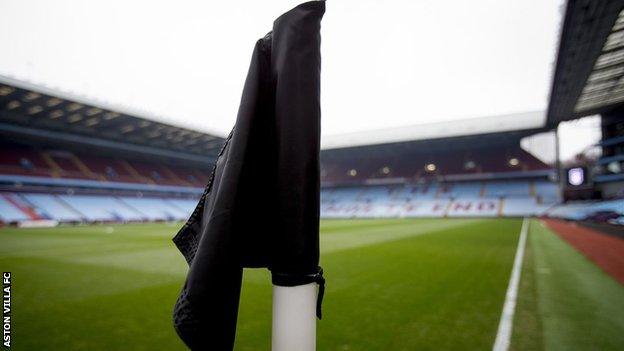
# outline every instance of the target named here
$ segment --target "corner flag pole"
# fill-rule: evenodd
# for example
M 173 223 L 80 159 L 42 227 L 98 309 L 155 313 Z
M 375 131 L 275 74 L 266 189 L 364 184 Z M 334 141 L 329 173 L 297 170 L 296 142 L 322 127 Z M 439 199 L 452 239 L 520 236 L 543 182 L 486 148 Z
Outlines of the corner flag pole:
M 317 297 L 323 293 L 318 289 L 324 289 L 324 280 L 322 283 L 314 282 L 302 285 L 292 286 L 273 285 L 272 333 L 272 351 L 316 351 L 316 328 L 317 312 L 320 319 L 320 312 L 316 309 L 321 305 L 318 305 Z M 321 281 L 322 279 L 322 269 L 321 271 Z
M 325 0 L 314 0 L 300 4 L 276 18 L 270 32 L 256 41 L 243 91 L 235 125 L 215 160 L 209 180 L 195 209 L 173 240 L 189 265 L 187 277 L 174 307 L 173 324 L 182 341 L 192 350 L 234 350 L 237 321 L 244 268 L 269 268 L 273 286 L 273 332 L 272 343 L 274 351 L 315 351 L 316 318 L 321 318 L 325 281 L 319 262 L 320 176 L 320 117 L 321 21 L 325 11 Z M 267 199 L 267 207 L 260 204 L 261 199 Z
M 273 285 L 272 351 L 290 351 L 294 350 L 303 351 L 316 351 L 316 325 L 317 283 L 311 283 L 309 284 L 289 287 Z

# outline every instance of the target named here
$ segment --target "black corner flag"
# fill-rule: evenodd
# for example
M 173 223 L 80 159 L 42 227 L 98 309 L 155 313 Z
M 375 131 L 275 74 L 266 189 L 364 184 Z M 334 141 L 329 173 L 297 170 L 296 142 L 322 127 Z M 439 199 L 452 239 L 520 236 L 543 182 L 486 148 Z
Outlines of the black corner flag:
M 320 126 L 320 23 L 325 10 L 325 1 L 312 1 L 301 4 L 275 20 L 272 31 L 256 43 L 244 88 L 236 123 L 222 148 L 204 192 L 195 210 L 173 240 L 190 265 L 186 281 L 174 309 L 174 325 L 181 339 L 193 350 L 232 350 L 234 343 L 243 267 L 266 267 L 271 270 L 273 285 L 296 286 L 316 282 L 320 284 L 317 311 L 319 317 L 324 282 L 319 264 L 319 229 L 320 183 L 319 168 Z

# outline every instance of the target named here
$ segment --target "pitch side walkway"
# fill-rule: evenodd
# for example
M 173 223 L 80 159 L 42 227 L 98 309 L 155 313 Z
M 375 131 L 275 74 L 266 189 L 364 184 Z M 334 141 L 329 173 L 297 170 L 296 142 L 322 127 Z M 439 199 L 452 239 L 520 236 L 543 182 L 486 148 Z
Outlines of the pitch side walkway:
M 579 225 L 575 223 L 552 219 L 545 219 L 544 221 L 548 228 L 556 233 L 585 256 L 595 263 L 608 274 L 613 277 L 624 285 L 624 240 L 616 237 L 603 234 L 599 232 Z

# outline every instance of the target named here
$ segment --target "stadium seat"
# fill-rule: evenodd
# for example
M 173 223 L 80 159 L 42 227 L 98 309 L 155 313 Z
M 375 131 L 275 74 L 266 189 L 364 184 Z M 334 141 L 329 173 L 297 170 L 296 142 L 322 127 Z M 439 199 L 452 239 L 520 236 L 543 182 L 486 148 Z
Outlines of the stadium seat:
M 92 221 L 135 221 L 144 219 L 143 214 L 113 197 L 109 196 L 73 195 L 59 195 L 60 199 L 82 213 L 87 220 Z
M 27 220 L 31 220 L 29 216 L 16 207 L 4 197 L 0 195 L 0 218 L 3 222 L 8 223 Z
M 77 210 L 71 207 L 57 198 L 55 195 L 49 194 L 20 194 L 24 199 L 48 214 L 49 218 L 64 222 L 74 222 L 81 221 L 86 218 Z
M 149 220 L 181 220 L 186 218 L 187 214 L 184 210 L 181 209 L 161 198 L 143 197 L 140 198 L 136 197 L 119 197 L 119 200 L 127 206 L 133 209 L 141 214 L 142 218 Z

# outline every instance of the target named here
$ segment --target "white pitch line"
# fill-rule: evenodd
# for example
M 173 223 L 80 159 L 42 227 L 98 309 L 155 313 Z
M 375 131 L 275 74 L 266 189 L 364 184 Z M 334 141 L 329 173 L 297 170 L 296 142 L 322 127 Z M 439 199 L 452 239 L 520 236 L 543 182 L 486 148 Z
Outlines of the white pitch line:
M 503 308 L 493 349 L 493 351 L 506 351 L 509 349 L 515 309 L 522 265 L 528 229 L 528 221 L 525 217 L 523 221 L 515 258 Z

